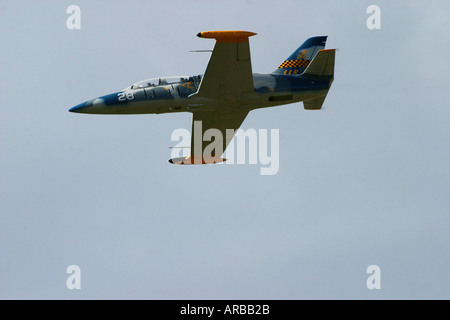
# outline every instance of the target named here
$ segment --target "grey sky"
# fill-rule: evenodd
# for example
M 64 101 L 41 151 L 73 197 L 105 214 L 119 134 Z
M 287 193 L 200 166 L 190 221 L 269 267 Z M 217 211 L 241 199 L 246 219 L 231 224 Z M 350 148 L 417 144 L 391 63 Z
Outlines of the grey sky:
M 449 194 L 450 175 L 449 128 L 449 1 L 414 2 L 406 1 L 129 1 L 1 1 L 0 6 L 0 111 L 1 180 L 0 229 L 0 299 L 439 299 L 450 299 Z M 92 98 L 120 90 L 137 81 L 151 77 L 203 74 L 210 54 L 188 52 L 192 50 L 213 48 L 214 41 L 195 37 L 200 30 L 246 30 L 259 33 L 250 39 L 253 72 L 271 72 L 309 36 L 328 35 L 327 48 L 337 48 L 335 80 L 321 112 L 305 111 L 301 103 L 251 112 L 241 128 L 280 129 L 280 169 L 276 176 L 260 176 L 259 165 L 170 166 L 171 131 L 192 126 L 190 113 L 130 116 L 93 116 L 68 113 L 68 108 Z M 366 29 L 366 8 L 373 3 L 381 7 L 381 30 Z M 66 7 L 76 3 L 81 9 L 81 30 L 66 29 Z M 66 268 L 73 263 L 81 268 L 81 290 L 66 289 Z M 366 267 L 375 264 L 381 267 L 381 290 L 366 289 Z

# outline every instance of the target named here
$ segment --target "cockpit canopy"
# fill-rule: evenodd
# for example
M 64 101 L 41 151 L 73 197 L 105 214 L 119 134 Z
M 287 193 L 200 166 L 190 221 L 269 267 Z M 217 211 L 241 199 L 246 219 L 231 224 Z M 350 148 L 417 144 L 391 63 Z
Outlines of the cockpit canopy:
M 193 77 L 185 76 L 173 76 L 171 77 L 153 78 L 141 81 L 134 84 L 127 88 L 128 89 L 134 89 L 152 87 L 161 85 L 165 85 L 177 83 L 181 83 L 185 82 L 194 81 Z

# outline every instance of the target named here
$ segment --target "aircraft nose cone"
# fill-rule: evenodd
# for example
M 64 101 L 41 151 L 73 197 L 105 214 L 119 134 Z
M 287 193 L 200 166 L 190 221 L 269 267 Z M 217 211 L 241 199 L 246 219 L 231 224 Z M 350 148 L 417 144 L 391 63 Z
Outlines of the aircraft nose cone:
M 75 106 L 68 111 L 72 112 L 79 113 L 96 114 L 101 114 L 105 113 L 105 102 L 103 98 L 97 98 L 85 102 Z
M 83 113 L 83 109 L 87 108 L 86 107 L 86 102 L 79 104 L 69 109 L 69 112 L 79 113 Z

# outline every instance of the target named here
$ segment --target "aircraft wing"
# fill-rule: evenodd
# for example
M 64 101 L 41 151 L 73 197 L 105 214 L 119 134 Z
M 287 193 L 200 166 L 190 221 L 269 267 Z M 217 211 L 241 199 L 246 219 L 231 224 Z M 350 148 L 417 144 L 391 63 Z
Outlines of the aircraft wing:
M 193 112 L 193 118 L 191 136 L 191 155 L 196 156 L 210 156 L 217 158 L 221 156 L 234 136 L 236 131 L 243 122 L 249 111 L 245 110 L 224 111 L 220 110 L 216 111 L 203 111 Z
M 199 89 L 197 93 L 200 96 L 216 98 L 220 100 L 220 96 L 231 97 L 235 96 L 234 100 L 239 99 L 241 92 L 254 92 L 249 43 L 249 37 L 255 35 L 255 33 L 244 31 L 211 31 L 207 32 L 202 32 L 196 35 L 202 38 L 212 38 L 216 39 L 215 45 Z
M 197 111 L 193 112 L 193 117 L 191 135 L 191 156 L 169 159 L 169 163 L 186 165 L 195 164 L 205 164 L 216 163 L 226 161 L 221 156 L 233 138 L 236 131 L 240 126 L 249 112 L 248 110 L 231 111 Z
M 191 136 L 191 156 L 171 159 L 168 161 L 175 164 L 204 164 L 226 161 L 220 157 L 234 136 L 235 132 L 240 126 L 250 110 L 240 108 L 240 100 L 241 94 L 254 91 L 253 79 L 248 38 L 256 33 L 242 31 L 211 31 L 199 33 L 197 36 L 204 38 L 214 38 L 216 42 L 205 72 L 196 95 L 217 101 L 214 109 L 193 111 L 193 118 Z

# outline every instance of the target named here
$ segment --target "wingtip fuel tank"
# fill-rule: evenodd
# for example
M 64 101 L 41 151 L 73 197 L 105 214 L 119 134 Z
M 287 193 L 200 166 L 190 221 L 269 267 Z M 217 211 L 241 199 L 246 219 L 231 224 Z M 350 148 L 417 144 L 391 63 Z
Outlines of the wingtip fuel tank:
M 186 157 L 181 157 L 169 159 L 168 162 L 172 164 L 184 165 L 205 164 L 212 164 L 224 162 L 228 159 L 221 158 L 219 157 L 215 157 L 209 156 L 211 157 L 203 156 L 204 157 L 198 156 L 200 157 L 192 156 L 188 156 Z

